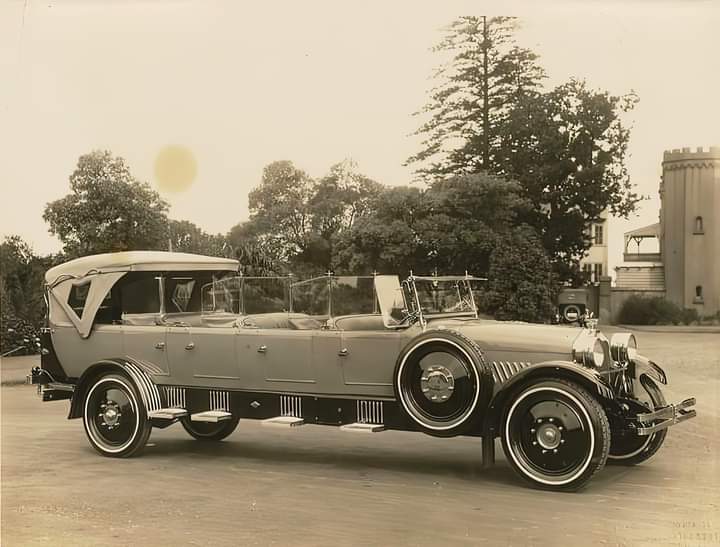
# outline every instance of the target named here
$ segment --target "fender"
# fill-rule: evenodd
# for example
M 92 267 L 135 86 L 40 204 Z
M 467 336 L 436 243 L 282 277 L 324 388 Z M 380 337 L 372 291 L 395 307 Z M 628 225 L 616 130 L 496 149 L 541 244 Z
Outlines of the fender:
M 638 355 L 630 362 L 629 371 L 632 377 L 639 380 L 642 375 L 646 376 L 667 386 L 667 376 L 663 369 L 653 362 L 644 356 Z
M 132 380 L 139 393 L 147 412 L 162 409 L 163 403 L 160 392 L 150 376 L 153 371 L 152 367 L 128 357 L 106 359 L 93 364 L 79 378 L 72 397 L 68 419 L 82 418 L 82 407 L 85 395 L 92 382 L 99 374 L 117 372 L 123 374 Z
M 614 397 L 612 389 L 602 377 L 595 371 L 574 363 L 562 361 L 549 361 L 536 364 L 524 369 L 513 375 L 511 379 L 502 385 L 500 389 L 491 400 L 484 426 L 484 435 L 494 436 L 498 434 L 500 420 L 508 399 L 518 389 L 532 379 L 541 377 L 560 378 L 573 381 L 584 387 L 592 392 L 596 392 L 602 404 L 612 404 Z

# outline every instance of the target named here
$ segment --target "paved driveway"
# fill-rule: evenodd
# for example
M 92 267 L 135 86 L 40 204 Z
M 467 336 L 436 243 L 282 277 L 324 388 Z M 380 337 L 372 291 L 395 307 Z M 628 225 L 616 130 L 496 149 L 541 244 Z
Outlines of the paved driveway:
M 664 364 L 672 383 L 667 399 L 677 400 L 690 395 L 698 396 L 698 418 L 673 428 L 659 456 L 636 468 L 608 467 L 580 493 L 562 494 L 531 490 L 515 477 L 499 450 L 497 466 L 486 471 L 480 468 L 480 440 L 464 438 L 442 440 L 405 432 L 349 433 L 333 428 L 307 425 L 293 430 L 280 429 L 245 420 L 226 442 L 211 447 L 190 439 L 179 426 L 153 432 L 149 447 L 139 459 L 115 460 L 100 457 L 88 446 L 80 420 L 66 421 L 67 402 L 40 403 L 30 386 L 2 387 L 2 545 L 319 545 L 446 545 L 450 544 L 525 545 L 717 545 L 720 541 L 720 445 L 718 440 L 720 391 L 720 334 L 643 333 L 638 336 L 644 353 Z

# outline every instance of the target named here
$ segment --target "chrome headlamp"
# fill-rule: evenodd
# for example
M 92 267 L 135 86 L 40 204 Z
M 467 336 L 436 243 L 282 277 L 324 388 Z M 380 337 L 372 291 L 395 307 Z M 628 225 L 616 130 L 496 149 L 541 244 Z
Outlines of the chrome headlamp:
M 631 333 L 616 333 L 611 337 L 610 346 L 611 354 L 614 361 L 621 364 L 624 364 L 634 359 L 637 355 L 637 350 L 638 348 L 635 336 Z
M 590 367 L 601 368 L 604 364 L 607 351 L 607 346 L 603 341 L 604 337 L 600 338 L 593 332 L 586 330 L 577 338 L 573 346 L 573 357 L 576 362 L 580 362 L 584 365 Z

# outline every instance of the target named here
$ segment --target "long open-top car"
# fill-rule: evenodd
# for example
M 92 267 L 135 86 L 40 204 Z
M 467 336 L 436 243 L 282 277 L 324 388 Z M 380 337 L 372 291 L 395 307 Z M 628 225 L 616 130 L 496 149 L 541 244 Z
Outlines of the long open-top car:
M 179 421 L 189 434 L 200 440 L 220 440 L 231 434 L 242 417 L 295 427 L 304 423 L 334 425 L 350 431 L 412 430 L 443 437 L 466 435 L 482 437 L 483 464 L 494 462 L 494 440 L 500 436 L 507 459 L 518 474 L 542 489 L 578 489 L 610 460 L 631 465 L 648 459 L 660 449 L 669 426 L 695 416 L 694 399 L 667 405 L 658 386 L 668 383 L 664 370 L 638 353 L 635 337 L 627 332 L 607 338 L 592 325 L 584 328 L 495 321 L 479 316 L 476 298 L 484 282 L 471 276 L 411 276 L 403 281 L 393 275 L 343 277 L 331 275 L 296 283 L 290 278 L 241 277 L 235 260 L 166 252 L 129 252 L 80 258 L 52 268 L 46 273 L 48 316 L 42 339 L 42 364 L 28 376 L 45 400 L 70 399 L 69 418 L 82 418 L 90 444 L 104 456 L 131 457 L 144 447 L 153 427 L 163 428 Z

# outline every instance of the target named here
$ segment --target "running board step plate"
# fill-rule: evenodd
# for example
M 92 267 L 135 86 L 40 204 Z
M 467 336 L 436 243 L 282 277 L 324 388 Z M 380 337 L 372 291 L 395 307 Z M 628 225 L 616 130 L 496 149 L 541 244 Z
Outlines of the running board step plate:
M 266 419 L 262 421 L 263 425 L 283 426 L 288 427 L 297 427 L 302 425 L 305 423 L 303 418 L 296 417 L 290 416 L 278 416 L 270 419 Z
M 340 429 L 345 431 L 362 432 L 366 432 L 370 433 L 381 432 L 385 430 L 385 426 L 381 424 L 361 423 L 357 422 L 355 423 L 347 424 L 340 427 Z
M 165 408 L 157 410 L 148 412 L 148 418 L 153 419 L 174 420 L 188 415 L 188 411 L 186 409 L 178 408 Z
M 207 422 L 216 423 L 222 421 L 228 420 L 232 418 L 232 413 L 222 410 L 210 410 L 204 412 L 196 413 L 191 415 L 191 420 L 198 422 Z

